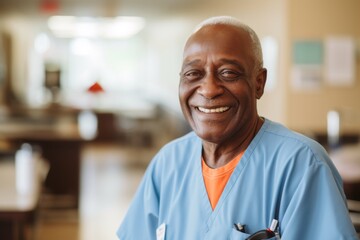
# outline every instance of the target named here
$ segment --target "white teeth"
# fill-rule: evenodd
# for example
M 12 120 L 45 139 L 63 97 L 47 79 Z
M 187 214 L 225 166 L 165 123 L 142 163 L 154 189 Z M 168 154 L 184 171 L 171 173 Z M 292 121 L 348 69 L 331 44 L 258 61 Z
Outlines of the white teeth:
M 198 107 L 198 108 L 201 112 L 208 113 L 221 113 L 226 111 L 230 108 L 228 107 L 222 107 L 210 109 L 205 108 L 201 107 Z

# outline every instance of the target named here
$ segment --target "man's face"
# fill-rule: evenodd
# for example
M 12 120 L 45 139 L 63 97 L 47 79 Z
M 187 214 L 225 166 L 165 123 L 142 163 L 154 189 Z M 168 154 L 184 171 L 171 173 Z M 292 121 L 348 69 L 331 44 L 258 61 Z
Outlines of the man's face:
M 257 118 L 256 99 L 261 97 L 263 91 L 266 78 L 266 70 L 255 68 L 255 60 L 250 37 L 246 32 L 231 26 L 219 25 L 213 25 L 205 27 L 193 35 L 188 41 L 185 47 L 182 69 L 180 75 L 179 97 L 182 110 L 186 119 L 199 137 L 206 141 L 220 144 L 229 141 L 246 132 L 253 125 Z

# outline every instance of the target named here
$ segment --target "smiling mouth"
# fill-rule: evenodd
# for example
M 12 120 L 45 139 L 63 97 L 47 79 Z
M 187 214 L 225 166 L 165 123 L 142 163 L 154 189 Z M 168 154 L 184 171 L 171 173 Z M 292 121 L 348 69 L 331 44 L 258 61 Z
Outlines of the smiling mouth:
M 221 113 L 225 112 L 230 109 L 230 107 L 226 107 L 210 108 L 196 107 L 200 112 L 207 113 Z

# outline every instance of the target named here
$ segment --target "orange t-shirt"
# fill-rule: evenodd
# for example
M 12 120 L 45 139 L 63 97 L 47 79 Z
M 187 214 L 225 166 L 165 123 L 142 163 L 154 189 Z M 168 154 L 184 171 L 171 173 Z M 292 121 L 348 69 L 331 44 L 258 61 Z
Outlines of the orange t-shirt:
M 209 200 L 213 210 L 214 210 L 221 195 L 233 171 L 237 165 L 241 158 L 244 152 L 242 152 L 238 155 L 228 163 L 225 165 L 219 168 L 213 169 L 207 166 L 203 158 L 202 161 L 202 172 L 206 189 L 208 196 Z

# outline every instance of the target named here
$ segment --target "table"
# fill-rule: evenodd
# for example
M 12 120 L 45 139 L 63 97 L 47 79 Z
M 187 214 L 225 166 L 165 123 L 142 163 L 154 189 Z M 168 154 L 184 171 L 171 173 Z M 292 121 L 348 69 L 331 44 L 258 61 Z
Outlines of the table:
M 338 170 L 343 180 L 344 186 L 344 190 L 347 197 L 349 199 L 360 201 L 360 144 L 348 144 L 350 145 L 345 145 L 336 150 L 330 152 L 330 157 Z
M 14 240 L 29 239 L 29 229 L 31 229 L 35 221 L 35 217 L 40 197 L 40 181 L 37 182 L 38 186 L 34 188 L 34 190 L 25 195 L 17 193 L 16 188 L 15 167 L 15 163 L 14 159 L 0 160 L 0 236 L 2 240 Z
M 50 201 L 52 205 L 59 203 L 60 207 L 73 208 L 77 209 L 79 205 L 80 179 L 80 169 L 81 147 L 84 140 L 80 137 L 76 123 L 64 117 L 59 116 L 55 122 L 51 121 L 45 121 L 37 123 L 26 119 L 19 121 L 11 121 L 11 119 L 4 123 L 0 124 L 0 139 L 8 142 L 18 148 L 24 143 L 28 143 L 34 146 L 38 146 L 41 150 L 41 156 L 48 161 L 50 168 L 43 187 L 44 192 L 50 196 L 54 196 L 57 201 Z

